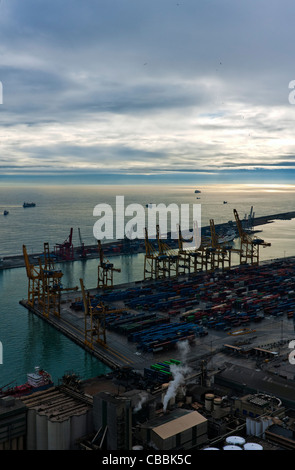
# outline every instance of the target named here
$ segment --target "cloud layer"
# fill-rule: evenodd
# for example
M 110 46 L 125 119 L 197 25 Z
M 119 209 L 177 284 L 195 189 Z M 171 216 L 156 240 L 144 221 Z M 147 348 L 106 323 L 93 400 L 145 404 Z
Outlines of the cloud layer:
M 68 0 L 47 2 L 43 0 L 3 0 L 0 4 L 0 76 L 3 86 L 3 103 L 0 108 L 1 138 L 0 175 L 60 172 L 123 172 L 139 173 L 241 170 L 262 168 L 291 170 L 295 168 L 295 151 L 294 128 L 295 106 L 289 103 L 289 84 L 295 77 L 293 56 L 295 4 L 289 0 L 282 2 L 271 0 L 240 2 L 232 0 L 148 0 Z

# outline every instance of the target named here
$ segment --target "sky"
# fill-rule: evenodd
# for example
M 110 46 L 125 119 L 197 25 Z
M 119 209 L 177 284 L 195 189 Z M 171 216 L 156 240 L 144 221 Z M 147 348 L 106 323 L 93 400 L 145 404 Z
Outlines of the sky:
M 2 85 L 2 101 L 0 108 L 0 181 L 7 178 L 70 176 L 74 179 L 103 177 L 107 181 L 155 181 L 159 178 L 175 181 L 250 181 L 293 182 L 295 172 L 295 107 L 293 94 L 295 77 L 294 58 L 295 30 L 294 26 L 295 4 L 292 0 L 52 0 L 0 0 L 0 78 Z

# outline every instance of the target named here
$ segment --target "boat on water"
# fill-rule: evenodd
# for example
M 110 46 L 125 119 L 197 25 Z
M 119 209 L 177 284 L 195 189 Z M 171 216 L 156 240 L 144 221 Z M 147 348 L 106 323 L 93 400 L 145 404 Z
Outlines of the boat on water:
M 201 193 L 201 191 L 199 190 L 195 190 L 196 195 L 197 193 Z
M 5 216 L 9 214 L 9 211 L 5 210 L 4 209 L 3 215 Z
M 54 384 L 51 377 L 49 373 L 38 367 L 35 367 L 35 371 L 27 374 L 27 381 L 25 384 L 17 385 L 12 387 L 6 386 L 0 388 L 0 397 L 10 396 L 19 397 L 31 394 L 35 392 L 45 390 L 55 385 Z
M 24 202 L 23 205 L 24 208 L 33 207 L 37 206 L 36 205 L 35 203 L 31 202 L 32 203 Z
M 227 243 L 233 241 L 236 237 L 237 236 L 235 230 L 230 230 L 224 233 L 219 235 L 218 238 L 218 243 L 223 244 L 223 243 Z

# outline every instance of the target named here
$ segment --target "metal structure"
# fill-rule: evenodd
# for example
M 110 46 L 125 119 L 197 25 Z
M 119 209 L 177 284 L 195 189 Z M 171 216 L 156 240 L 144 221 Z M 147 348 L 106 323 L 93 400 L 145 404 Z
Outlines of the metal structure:
M 50 252 L 48 243 L 44 243 L 44 252 L 39 259 L 39 268 L 29 263 L 29 259 L 25 245 L 23 245 L 23 251 L 28 281 L 28 305 L 37 307 L 41 311 L 44 316 L 49 317 L 50 313 L 56 316 L 60 316 L 60 299 L 61 291 L 77 290 L 77 287 L 71 288 L 63 288 L 61 281 L 63 273 L 55 268 L 54 259 Z
M 210 219 L 211 242 L 212 248 L 210 253 L 211 255 L 211 265 L 212 269 L 220 269 L 225 270 L 231 268 L 231 258 L 232 246 L 220 243 L 219 243 L 215 228 L 214 220 Z
M 98 241 L 99 262 L 98 269 L 98 277 L 97 288 L 112 288 L 113 286 L 113 273 L 116 272 L 121 272 L 121 269 L 117 268 L 115 268 L 113 264 L 107 259 L 104 256 L 101 242 L 99 239 Z
M 158 248 L 158 254 L 156 258 L 156 278 L 161 279 L 168 277 L 176 277 L 178 274 L 179 255 L 167 245 L 161 238 L 160 229 L 158 224 L 156 227 L 156 233 Z
M 151 242 L 150 241 L 148 237 L 148 231 L 146 227 L 145 228 L 144 232 L 145 236 L 145 248 L 144 269 L 144 280 L 151 280 L 156 278 L 156 272 L 157 272 L 156 268 L 158 253 Z
M 56 316 L 60 317 L 60 292 L 62 288 L 61 280 L 64 274 L 59 270 L 55 269 L 53 260 L 50 257 L 48 244 L 44 242 L 44 262 L 43 266 L 41 259 L 39 259 L 40 279 L 40 292 L 39 309 L 41 306 L 43 315 L 47 317 L 52 313 Z
M 81 257 L 82 258 L 86 258 L 87 252 L 87 250 L 85 248 L 84 242 L 83 242 L 80 228 L 78 228 L 78 232 L 79 236 L 80 246 L 78 251 Z
M 70 231 L 69 237 L 61 244 L 59 244 L 55 245 L 54 250 L 55 255 L 56 255 L 59 260 L 66 260 L 66 261 L 75 259 L 74 258 L 74 249 L 72 241 L 73 235 L 73 228 L 71 228 Z
M 98 302 L 95 306 L 92 305 L 90 296 L 88 291 L 86 292 L 84 284 L 82 279 L 80 279 L 80 283 L 83 301 L 84 309 L 84 329 L 85 333 L 84 340 L 85 345 L 91 349 L 95 348 L 94 347 L 94 341 L 98 344 L 102 345 L 103 347 L 107 347 L 106 334 L 106 315 L 112 313 L 118 313 L 124 311 L 121 309 L 108 310 L 106 306 L 102 302 Z
M 240 264 L 244 264 L 259 265 L 259 246 L 266 247 L 271 246 L 271 244 L 265 242 L 261 239 L 256 237 L 251 238 L 251 236 L 247 233 L 245 231 L 242 226 L 238 213 L 236 209 L 233 210 L 237 226 L 240 239 Z
M 184 246 L 184 241 L 185 241 L 182 235 L 180 225 L 178 225 L 178 273 L 179 275 L 183 275 L 191 272 L 191 253 L 190 251 L 185 249 Z M 190 242 L 194 241 L 193 240 L 193 237 L 191 237 Z
M 23 254 L 26 268 L 26 272 L 28 280 L 28 304 L 32 307 L 34 306 L 36 299 L 38 303 L 39 302 L 40 296 L 40 285 L 41 277 L 40 272 L 35 265 L 31 264 L 29 258 L 26 247 L 27 246 L 23 245 Z

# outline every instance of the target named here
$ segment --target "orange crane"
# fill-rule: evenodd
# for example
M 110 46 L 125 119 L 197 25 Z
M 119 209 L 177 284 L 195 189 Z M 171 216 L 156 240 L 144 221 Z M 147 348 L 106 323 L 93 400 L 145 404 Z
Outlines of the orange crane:
M 57 244 L 54 249 L 54 251 L 56 255 L 59 260 L 73 260 L 74 258 L 74 249 L 72 241 L 73 235 L 73 228 L 71 228 L 70 231 L 69 237 L 61 244 Z
M 267 243 L 263 240 L 256 237 L 252 238 L 248 233 L 244 231 L 238 213 L 236 209 L 233 210 L 237 226 L 240 239 L 240 264 L 244 264 L 259 265 L 259 246 L 266 247 L 271 246 L 271 243 Z

